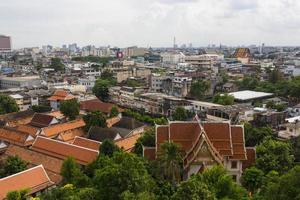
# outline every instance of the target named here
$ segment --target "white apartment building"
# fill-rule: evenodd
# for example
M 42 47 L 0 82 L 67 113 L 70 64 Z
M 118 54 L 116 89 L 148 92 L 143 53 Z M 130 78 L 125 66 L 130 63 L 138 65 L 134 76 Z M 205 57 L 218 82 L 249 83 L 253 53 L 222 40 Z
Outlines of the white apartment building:
M 173 52 L 165 52 L 161 54 L 162 62 L 162 63 L 167 64 L 172 64 L 176 65 L 176 64 L 184 62 L 185 58 L 185 55 L 184 54 L 180 52 L 181 53 Z

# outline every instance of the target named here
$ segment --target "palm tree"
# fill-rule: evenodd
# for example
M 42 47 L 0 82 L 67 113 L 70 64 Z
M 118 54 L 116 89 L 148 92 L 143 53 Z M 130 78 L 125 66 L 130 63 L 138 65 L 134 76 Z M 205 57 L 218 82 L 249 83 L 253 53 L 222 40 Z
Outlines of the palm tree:
M 182 156 L 180 152 L 180 146 L 172 142 L 164 142 L 161 146 L 159 151 L 158 154 L 158 162 L 163 174 L 166 179 L 170 181 L 174 184 L 179 183 L 181 179 L 182 165 Z

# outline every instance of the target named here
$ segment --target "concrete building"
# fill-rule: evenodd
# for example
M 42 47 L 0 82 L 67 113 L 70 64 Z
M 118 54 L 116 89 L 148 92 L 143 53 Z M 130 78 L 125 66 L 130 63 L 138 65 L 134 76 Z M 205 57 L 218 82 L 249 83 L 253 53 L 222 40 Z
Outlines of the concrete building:
M 176 64 L 184 62 L 185 59 L 185 55 L 184 54 L 180 52 L 181 53 L 173 52 L 165 52 L 161 54 L 162 63 L 165 64 L 172 64 L 176 65 Z
M 145 48 L 140 48 L 136 46 L 132 46 L 134 47 L 129 47 L 124 49 L 124 55 L 127 57 L 139 56 L 143 56 L 147 53 L 148 53 L 147 49 Z
M 40 87 L 42 82 L 39 76 L 31 76 L 13 77 L 7 77 L 4 76 L 0 77 L 0 88 L 3 89 L 16 88 L 33 87 Z
M 9 36 L 1 35 L 0 36 L 0 52 L 7 52 L 11 51 L 11 38 Z

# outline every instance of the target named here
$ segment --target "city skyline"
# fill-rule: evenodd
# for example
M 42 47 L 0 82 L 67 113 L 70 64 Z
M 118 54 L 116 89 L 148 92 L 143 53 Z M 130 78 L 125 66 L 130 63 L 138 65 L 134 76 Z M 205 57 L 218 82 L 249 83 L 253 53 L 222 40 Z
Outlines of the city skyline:
M 293 46 L 300 45 L 300 40 L 297 36 L 300 32 L 299 24 L 300 2 L 293 0 L 268 0 L 264 1 L 252 0 L 214 0 L 210 1 L 198 0 L 147 0 L 141 1 L 133 0 L 123 1 L 117 0 L 109 1 L 91 1 L 87 3 L 81 0 L 72 1 L 64 0 L 55 2 L 31 0 L 24 2 L 15 0 L 9 1 L 0 0 L 1 5 L 0 20 L 1 34 L 12 36 L 12 48 L 39 46 L 48 44 L 59 46 L 76 42 L 80 46 L 92 44 L 99 46 L 107 45 L 124 47 L 137 45 L 143 47 L 172 47 L 174 35 L 178 45 L 191 43 L 196 47 L 210 44 L 234 46 L 266 43 L 275 46 Z

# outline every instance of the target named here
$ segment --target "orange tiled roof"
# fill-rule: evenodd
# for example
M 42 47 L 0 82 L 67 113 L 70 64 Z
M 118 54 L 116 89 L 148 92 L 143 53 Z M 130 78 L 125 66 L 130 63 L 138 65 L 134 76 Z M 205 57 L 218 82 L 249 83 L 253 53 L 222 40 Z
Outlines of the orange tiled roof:
M 54 94 L 50 97 L 47 99 L 50 101 L 55 101 L 68 100 L 76 98 L 74 96 L 67 93 L 66 91 L 62 90 L 56 90 Z
M 131 152 L 134 147 L 134 146 L 136 142 L 141 136 L 141 134 L 136 134 L 131 136 L 130 136 L 126 138 L 120 139 L 116 141 L 115 142 L 116 145 L 120 148 L 127 152 Z
M 83 119 L 79 119 L 71 121 L 62 124 L 58 124 L 43 128 L 42 127 L 41 135 L 42 135 L 46 137 L 54 137 L 60 134 L 61 133 L 72 130 L 80 128 L 83 128 L 85 125 L 85 123 Z
M 98 155 L 99 152 L 94 150 L 74 145 L 59 141 L 43 137 L 38 136 L 32 145 L 31 149 L 45 154 L 54 157 L 61 159 L 65 159 L 69 156 L 73 157 L 79 164 L 86 165 L 94 160 L 95 160 Z
M 232 156 L 233 154 L 232 149 L 232 145 L 231 132 L 230 125 L 229 123 L 221 122 L 205 122 L 203 125 L 203 127 L 209 139 L 218 152 L 223 156 Z
M 48 172 L 53 173 L 53 177 L 58 177 L 60 176 L 60 171 L 63 161 L 60 159 L 49 156 L 32 150 L 14 145 L 9 145 L 8 149 L 5 151 L 5 155 L 10 156 L 18 156 L 23 160 L 28 161 L 31 165 L 35 166 L 39 165 L 43 165 L 48 174 L 49 174 L 50 178 L 52 181 L 57 183 L 57 178 L 53 180 L 49 173 Z
M 18 129 L 16 130 L 27 133 L 32 136 L 35 137 L 38 133 L 40 129 L 29 125 L 19 125 L 15 128 Z
M 62 111 L 56 110 L 54 111 L 49 112 L 46 114 L 54 117 L 58 119 L 64 118 L 66 116 L 62 115 L 64 114 L 60 112 Z
M 69 142 L 69 143 L 73 141 L 75 137 L 82 136 L 85 134 L 84 130 L 82 129 L 71 129 L 73 130 L 69 130 L 65 132 L 59 134 L 58 139 L 65 142 Z
M 100 145 L 101 143 L 97 141 L 89 139 L 82 137 L 78 137 L 76 136 L 72 144 L 83 147 L 95 150 L 99 150 Z
M 0 199 L 4 199 L 6 196 L 8 192 L 15 190 L 28 189 L 26 188 L 30 189 L 29 195 L 45 189 L 53 185 L 54 184 L 49 178 L 45 171 L 43 166 L 41 165 L 40 165 L 35 167 L 21 172 L 4 178 L 0 179 Z
M 0 130 L 0 140 L 2 140 L 8 142 L 12 144 L 20 145 L 21 146 L 28 146 L 32 144 L 34 140 L 34 138 L 29 134 L 25 132 L 20 131 L 15 128 L 9 127 L 1 127 Z
M 246 58 L 250 57 L 250 49 L 248 48 L 237 48 L 235 51 L 233 56 L 236 58 Z
M 120 108 L 114 104 L 108 103 L 103 102 L 98 99 L 90 99 L 92 100 L 88 100 L 80 102 L 80 108 L 81 110 L 85 110 L 89 112 L 96 111 L 100 111 L 104 113 L 110 113 L 111 110 L 113 106 L 115 106 L 117 107 L 119 112 L 123 112 L 123 109 Z
M 231 126 L 232 145 L 233 149 L 233 156 L 230 157 L 231 160 L 245 160 L 247 159 L 246 154 L 245 144 L 244 139 L 244 134 L 243 127 L 241 126 Z

